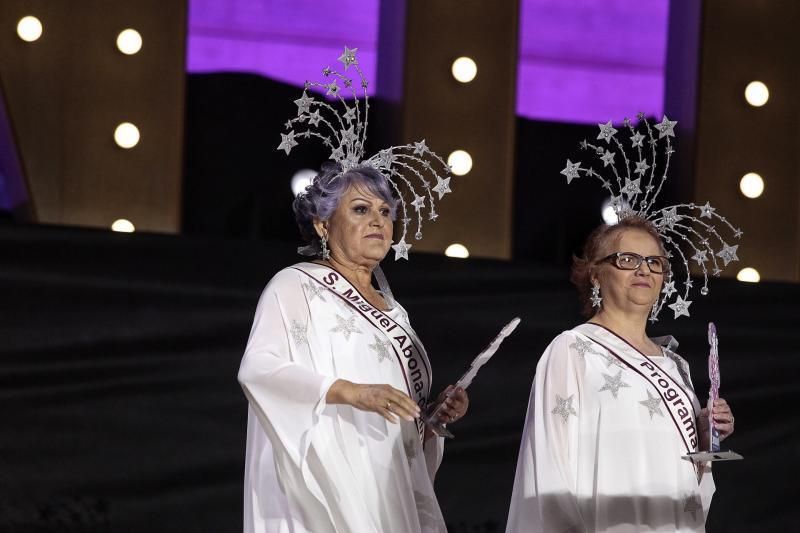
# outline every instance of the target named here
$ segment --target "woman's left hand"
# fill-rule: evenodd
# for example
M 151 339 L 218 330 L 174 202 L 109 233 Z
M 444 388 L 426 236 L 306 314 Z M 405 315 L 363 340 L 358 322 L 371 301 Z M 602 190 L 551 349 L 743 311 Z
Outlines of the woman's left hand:
M 731 408 L 725 399 L 720 398 L 714 401 L 711 415 L 720 436 L 721 441 L 733 434 L 734 430 L 734 417 Z
M 446 389 L 442 391 L 437 399 L 437 404 L 442 404 L 439 416 L 439 420 L 444 423 L 452 423 L 462 418 L 466 414 L 469 404 L 469 399 L 465 390 L 460 387 L 455 388 L 450 384 Z M 446 396 L 451 393 L 449 397 Z

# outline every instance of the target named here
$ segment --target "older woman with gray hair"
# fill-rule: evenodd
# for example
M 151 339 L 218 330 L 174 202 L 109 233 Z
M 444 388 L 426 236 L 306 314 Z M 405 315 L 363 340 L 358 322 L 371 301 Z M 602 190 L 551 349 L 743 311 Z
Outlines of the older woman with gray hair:
M 249 401 L 245 487 L 245 532 L 446 532 L 433 487 L 433 479 L 443 454 L 443 442 L 419 419 L 431 389 L 431 365 L 403 307 L 372 285 L 373 272 L 390 249 L 397 203 L 392 186 L 383 173 L 368 164 L 346 170 L 338 163 L 326 165 L 303 194 L 295 198 L 294 209 L 300 232 L 318 258 L 286 268 L 273 277 L 260 298 L 238 378 Z M 447 390 L 437 400 L 445 402 L 442 415 L 449 423 L 463 417 L 469 402 L 464 390 Z

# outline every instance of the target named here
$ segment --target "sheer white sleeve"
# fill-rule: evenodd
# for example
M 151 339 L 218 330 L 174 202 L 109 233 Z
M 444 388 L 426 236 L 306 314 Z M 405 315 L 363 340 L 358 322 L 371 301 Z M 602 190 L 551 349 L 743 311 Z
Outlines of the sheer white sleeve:
M 253 324 L 239 372 L 238 378 L 256 415 L 275 446 L 285 451 L 294 463 L 300 466 L 305 459 L 309 442 L 308 433 L 317 423 L 319 415 L 326 406 L 325 397 L 335 378 L 325 374 L 326 362 L 315 360 L 311 331 L 313 324 L 299 272 L 283 271 L 274 277 L 263 291 L 257 307 Z
M 552 342 L 540 359 L 532 387 L 519 456 L 506 533 L 529 532 L 577 532 L 586 530 L 577 493 L 577 461 L 579 424 L 582 413 L 582 381 L 584 362 L 582 357 L 574 348 L 576 339 L 573 333 L 563 333 Z

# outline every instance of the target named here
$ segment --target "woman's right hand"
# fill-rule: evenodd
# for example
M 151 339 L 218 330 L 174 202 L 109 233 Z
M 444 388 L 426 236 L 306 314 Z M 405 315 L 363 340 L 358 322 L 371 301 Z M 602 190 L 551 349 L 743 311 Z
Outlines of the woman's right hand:
M 397 423 L 397 415 L 410 422 L 420 416 L 420 409 L 407 394 L 386 384 L 358 384 L 338 378 L 329 389 L 325 401 L 330 404 L 343 404 L 350 405 L 360 410 L 378 413 L 391 423 Z

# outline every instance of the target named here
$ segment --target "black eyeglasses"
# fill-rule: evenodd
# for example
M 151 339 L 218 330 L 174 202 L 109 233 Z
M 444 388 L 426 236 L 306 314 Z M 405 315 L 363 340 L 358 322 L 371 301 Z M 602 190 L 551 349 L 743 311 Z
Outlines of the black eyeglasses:
M 658 274 L 669 272 L 670 268 L 670 264 L 668 258 L 663 256 L 650 256 L 644 257 L 638 254 L 630 252 L 616 252 L 598 261 L 598 263 L 607 261 L 619 269 L 624 270 L 635 270 L 639 268 L 643 262 L 646 262 L 650 272 Z

